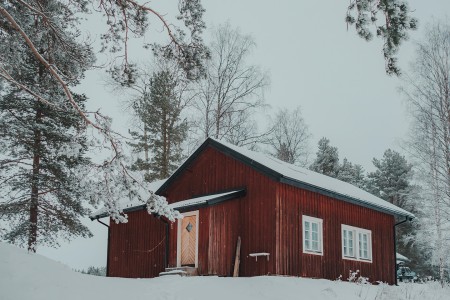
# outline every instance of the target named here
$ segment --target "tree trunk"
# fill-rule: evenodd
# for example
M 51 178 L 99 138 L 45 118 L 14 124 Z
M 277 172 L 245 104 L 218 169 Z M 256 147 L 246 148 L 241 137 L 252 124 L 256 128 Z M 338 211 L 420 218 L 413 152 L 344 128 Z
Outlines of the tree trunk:
M 432 174 L 434 198 L 434 214 L 436 225 L 436 231 L 437 237 L 436 244 L 439 262 L 439 278 L 443 288 L 445 283 L 444 278 L 444 250 L 442 230 L 441 223 L 442 222 L 441 215 L 441 211 L 442 207 L 439 183 L 438 172 L 438 163 L 437 134 L 436 125 L 432 119 L 431 123 L 432 131 Z
M 33 154 L 32 178 L 31 185 L 31 192 L 29 214 L 29 222 L 28 247 L 28 251 L 32 252 L 36 252 L 36 247 L 38 231 L 37 225 L 38 219 L 38 207 L 39 185 L 40 161 L 40 154 L 41 134 L 40 130 L 36 128 L 34 131 Z M 42 117 L 42 113 L 39 107 L 40 104 L 37 104 L 36 116 L 35 118 L 36 124 L 39 124 L 40 120 Z
M 221 126 L 221 105 L 220 98 L 218 98 L 217 103 L 217 107 L 215 123 L 215 136 L 213 136 L 217 139 L 219 139 Z
M 144 151 L 145 161 L 148 165 L 149 155 L 149 146 L 148 142 L 147 129 L 146 125 L 144 125 Z
M 147 181 L 147 179 L 150 173 L 149 154 L 149 150 L 148 131 L 147 127 L 144 123 L 144 149 L 145 167 L 145 177 Z
M 168 139 L 167 134 L 168 136 L 167 119 L 167 114 L 165 110 L 163 110 L 163 119 L 162 117 L 163 126 L 162 130 L 163 140 L 162 167 L 160 177 L 159 179 L 167 178 L 168 176 L 168 144 Z

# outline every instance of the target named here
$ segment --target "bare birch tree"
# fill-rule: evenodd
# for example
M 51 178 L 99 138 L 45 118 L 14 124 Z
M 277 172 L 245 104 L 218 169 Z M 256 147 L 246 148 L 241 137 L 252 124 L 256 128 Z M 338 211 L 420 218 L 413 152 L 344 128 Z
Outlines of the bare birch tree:
M 420 205 L 425 209 L 426 217 L 424 221 L 424 225 L 428 224 L 433 226 L 426 230 L 425 238 L 434 238 L 430 242 L 433 252 L 434 262 L 439 268 L 439 274 L 442 285 L 444 281 L 444 269 L 449 266 L 450 234 L 450 24 L 441 22 L 435 24 L 427 29 L 425 40 L 417 45 L 417 57 L 414 62 L 412 75 L 405 78 L 407 86 L 403 89 L 411 106 L 411 112 L 414 119 L 414 127 L 409 144 L 410 149 L 419 164 L 426 192 L 426 201 Z
M 305 167 L 308 165 L 308 157 L 310 153 L 309 144 L 308 144 L 311 136 L 303 118 L 300 107 L 298 107 L 291 111 L 285 108 L 278 111 L 271 123 L 269 134 L 267 139 L 267 143 L 271 149 L 270 154 L 283 161 Z
M 237 29 L 232 28 L 228 23 L 217 28 L 213 32 L 213 41 L 210 46 L 211 58 L 206 65 L 206 77 L 198 82 L 198 97 L 195 105 L 200 116 L 196 124 L 202 134 L 200 138 L 213 137 L 217 139 L 224 139 L 231 143 L 242 146 L 252 143 L 259 135 L 252 115 L 264 106 L 264 90 L 269 84 L 268 76 L 257 66 L 248 64 L 247 59 L 254 49 L 256 45 L 251 37 L 243 34 Z

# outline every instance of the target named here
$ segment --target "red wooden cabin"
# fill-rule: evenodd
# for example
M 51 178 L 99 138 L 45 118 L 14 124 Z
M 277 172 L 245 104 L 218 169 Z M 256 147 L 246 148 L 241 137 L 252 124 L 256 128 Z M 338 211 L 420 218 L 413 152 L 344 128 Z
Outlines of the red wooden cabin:
M 298 167 L 280 161 L 270 157 L 209 138 L 200 146 L 172 176 L 165 181 L 157 183 L 156 193 L 166 197 L 170 205 L 184 214 L 185 218 L 174 223 L 166 223 L 163 219 L 148 214 L 143 204 L 125 208 L 129 221 L 125 224 L 110 222 L 108 246 L 108 276 L 137 278 L 156 277 L 167 268 L 187 266 L 194 267 L 199 275 L 233 276 L 237 239 L 241 237 L 239 276 L 274 275 L 286 275 L 330 279 L 347 278 L 350 270 L 360 270 L 360 274 L 372 282 L 381 281 L 391 284 L 395 283 L 395 217 L 414 218 L 412 214 L 347 183 Z M 104 217 L 102 213 L 92 215 L 93 219 Z

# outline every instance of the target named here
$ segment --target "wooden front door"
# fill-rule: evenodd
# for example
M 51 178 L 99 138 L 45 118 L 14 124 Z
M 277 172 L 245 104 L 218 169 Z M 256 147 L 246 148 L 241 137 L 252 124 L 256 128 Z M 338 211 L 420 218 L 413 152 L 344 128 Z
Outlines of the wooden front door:
M 183 214 L 184 218 L 179 221 L 179 225 L 178 232 L 179 236 L 178 255 L 179 266 L 190 266 L 197 267 L 198 249 L 198 211 Z

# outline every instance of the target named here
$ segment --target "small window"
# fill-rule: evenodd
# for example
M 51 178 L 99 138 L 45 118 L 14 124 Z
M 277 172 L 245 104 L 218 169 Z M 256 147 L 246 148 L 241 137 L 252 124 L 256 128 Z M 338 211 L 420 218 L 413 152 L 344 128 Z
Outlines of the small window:
M 323 220 L 321 219 L 311 217 L 303 215 L 303 252 L 306 253 L 322 255 L 323 254 L 322 235 L 322 228 Z
M 355 257 L 354 252 L 354 231 L 352 230 L 344 229 L 343 232 L 343 238 L 344 256 L 347 257 Z
M 346 225 L 342 225 L 342 251 L 344 259 L 351 259 L 365 261 L 372 261 L 372 250 L 371 231 L 369 230 L 359 228 Z

